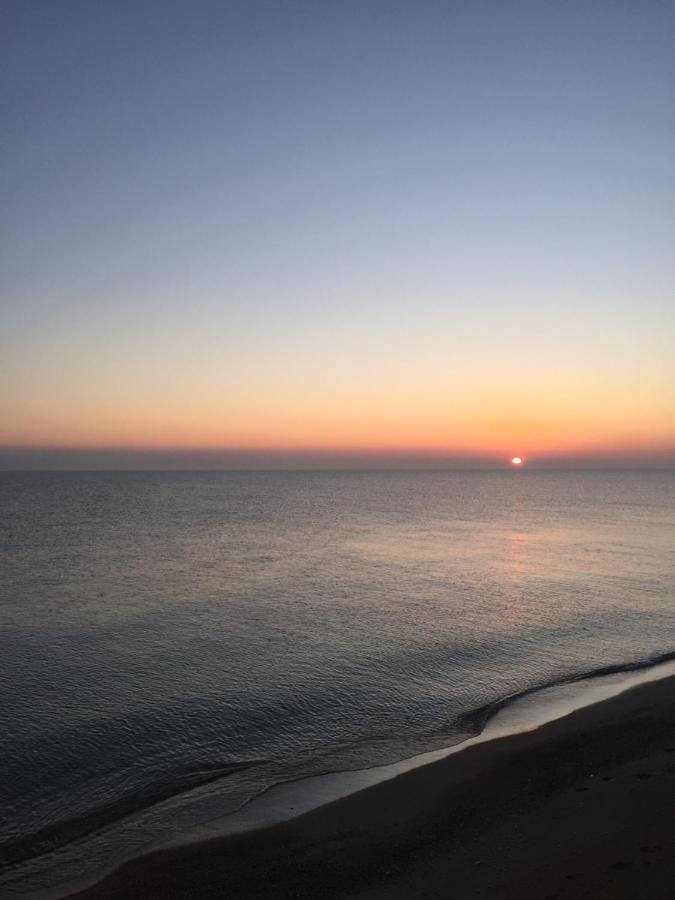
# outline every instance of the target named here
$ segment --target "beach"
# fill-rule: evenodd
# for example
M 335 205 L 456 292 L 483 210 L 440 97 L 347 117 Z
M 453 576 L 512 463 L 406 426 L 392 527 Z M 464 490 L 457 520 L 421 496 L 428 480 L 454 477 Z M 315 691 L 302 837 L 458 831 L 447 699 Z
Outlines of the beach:
M 80 900 L 165 897 L 176 898 L 356 898 L 376 900 L 387 898 L 486 897 L 515 898 L 671 898 L 675 874 L 675 676 L 627 690 L 614 698 L 581 709 L 532 731 L 480 744 L 270 828 L 160 851 L 128 863 L 98 884 L 71 896 Z
M 8 0 L 2 4 L 5 200 L 0 465 L 0 900 L 334 900 L 675 898 L 675 308 L 673 304 L 675 3 L 398 2 L 382 3 Z
M 446 878 L 461 880 L 462 841 L 504 820 L 516 797 L 537 799 L 547 787 L 490 768 L 466 788 L 473 804 L 462 800 L 464 759 L 490 759 L 495 737 L 519 734 L 642 682 L 674 674 L 672 542 L 675 480 L 663 472 L 512 472 L 18 473 L 0 478 L 5 517 L 0 554 L 7 576 L 2 593 L 0 748 L 4 769 L 0 787 L 0 898 L 48 900 L 84 889 L 147 854 L 195 854 L 194 863 L 171 874 L 174 896 L 190 896 L 186 877 L 201 880 L 214 895 L 273 896 L 302 891 L 307 896 L 364 890 L 379 871 L 412 873 L 415 860 L 435 858 L 428 837 L 439 832 L 455 868 Z M 443 805 L 464 810 L 463 819 L 439 820 Z M 128 887 L 127 897 L 151 892 L 155 877 L 148 869 L 148 887 Z

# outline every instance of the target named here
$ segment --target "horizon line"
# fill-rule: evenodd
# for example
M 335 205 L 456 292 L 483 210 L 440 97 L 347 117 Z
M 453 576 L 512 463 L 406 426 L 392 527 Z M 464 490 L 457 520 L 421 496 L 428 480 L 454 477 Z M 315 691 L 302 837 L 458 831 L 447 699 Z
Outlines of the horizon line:
M 36 467 L 6 468 L 0 467 L 0 475 L 37 474 L 172 474 L 211 474 L 224 473 L 250 474 L 293 473 L 298 474 L 321 473 L 327 474 L 332 473 L 378 472 L 383 473 L 482 473 L 533 472 L 537 474 L 563 472 L 649 472 L 660 473 L 675 472 L 675 462 L 668 465 L 587 465 L 533 466 L 517 469 L 507 464 L 500 467 L 441 467 L 403 466 L 397 467 L 387 466 L 303 467 L 231 467 L 209 468 L 185 467 L 163 468 L 156 467 L 140 468 L 105 467 L 95 468 L 40 468 Z
M 0 472 L 43 471 L 251 471 L 402 470 L 483 471 L 512 469 L 510 461 L 515 455 L 525 459 L 524 470 L 571 470 L 594 469 L 634 470 L 667 470 L 675 468 L 675 448 L 663 447 L 626 446 L 614 449 L 604 446 L 558 450 L 528 451 L 527 447 L 515 443 L 510 450 L 481 450 L 470 448 L 430 449 L 395 448 L 239 447 L 148 447 L 0 445 Z

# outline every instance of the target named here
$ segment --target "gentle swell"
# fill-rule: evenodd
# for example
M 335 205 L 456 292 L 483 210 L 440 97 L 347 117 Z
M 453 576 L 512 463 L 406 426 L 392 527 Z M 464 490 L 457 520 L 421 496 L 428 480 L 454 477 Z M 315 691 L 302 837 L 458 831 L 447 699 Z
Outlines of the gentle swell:
M 594 669 L 590 671 L 580 671 L 569 675 L 561 679 L 556 679 L 516 692 L 505 697 L 469 711 L 459 716 L 457 723 L 460 727 L 474 735 L 481 733 L 489 720 L 503 708 L 517 700 L 549 688 L 626 672 L 643 670 L 675 659 L 675 650 L 650 657 L 646 660 L 624 664 L 614 664 Z
M 252 759 L 229 764 L 201 767 L 197 770 L 184 772 L 153 784 L 91 810 L 82 816 L 53 823 L 37 832 L 0 845 L 0 867 L 11 866 L 40 856 L 72 842 L 101 828 L 177 795 L 264 763 L 264 759 Z M 555 679 L 509 695 L 462 714 L 455 720 L 458 730 L 474 736 L 482 732 L 490 719 L 502 709 L 517 700 L 549 688 L 624 672 L 638 671 L 675 659 L 675 650 L 633 663 L 608 665 L 588 671 L 579 671 L 561 679 Z
M 66 845 L 102 827 L 145 809 L 179 794 L 247 769 L 264 761 L 256 759 L 221 765 L 201 767 L 197 770 L 172 774 L 172 778 L 154 783 L 88 811 L 85 815 L 55 822 L 29 835 L 0 845 L 0 867 L 9 866 L 40 856 Z

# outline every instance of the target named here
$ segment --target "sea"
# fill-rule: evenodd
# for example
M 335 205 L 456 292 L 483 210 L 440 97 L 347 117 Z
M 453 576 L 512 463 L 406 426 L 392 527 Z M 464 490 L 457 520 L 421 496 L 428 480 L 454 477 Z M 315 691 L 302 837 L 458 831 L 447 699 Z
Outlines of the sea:
M 475 738 L 505 701 L 675 658 L 675 473 L 660 471 L 364 471 L 3 473 L 0 477 L 0 896 L 57 897 L 152 848 L 226 828 L 278 791 L 334 773 L 374 771 Z

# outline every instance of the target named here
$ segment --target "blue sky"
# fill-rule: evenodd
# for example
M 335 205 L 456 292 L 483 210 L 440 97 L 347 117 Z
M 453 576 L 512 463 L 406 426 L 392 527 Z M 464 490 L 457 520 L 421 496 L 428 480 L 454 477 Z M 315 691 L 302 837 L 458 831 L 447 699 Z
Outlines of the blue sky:
M 7 135 L 2 152 L 3 381 L 7 384 L 0 441 L 6 445 L 261 446 L 399 446 L 407 433 L 413 446 L 483 447 L 502 421 L 528 414 L 534 425 L 503 436 L 505 448 L 537 430 L 554 435 L 537 381 L 548 385 L 549 409 L 559 410 L 561 429 L 583 441 L 590 413 L 574 417 L 575 399 L 589 381 L 593 401 L 612 421 L 589 441 L 631 445 L 670 442 L 669 412 L 675 412 L 673 276 L 675 9 L 671 3 L 574 2 L 316 3 L 27 2 L 2 5 L 3 113 Z M 365 392 L 370 407 L 390 410 L 373 430 L 358 411 Z M 513 401 L 501 398 L 501 380 L 514 378 Z M 490 421 L 477 424 L 470 408 L 483 408 Z

